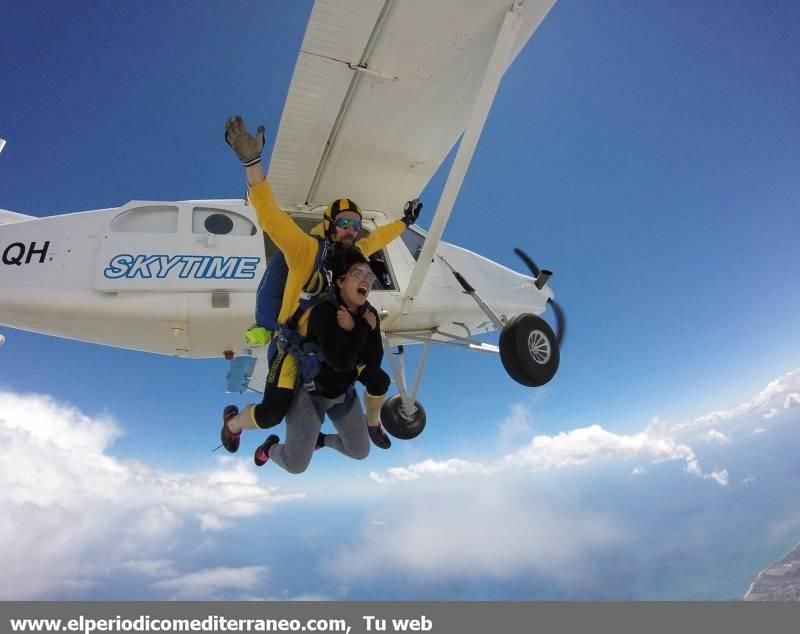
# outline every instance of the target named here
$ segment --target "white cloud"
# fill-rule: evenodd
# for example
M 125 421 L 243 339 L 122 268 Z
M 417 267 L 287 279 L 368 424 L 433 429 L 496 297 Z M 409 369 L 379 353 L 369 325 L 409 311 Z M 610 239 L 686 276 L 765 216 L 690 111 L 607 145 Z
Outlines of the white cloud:
M 601 459 L 631 459 L 637 457 L 649 458 L 653 462 L 662 462 L 672 460 L 695 460 L 694 454 L 690 447 L 676 443 L 670 439 L 651 436 L 646 432 L 630 435 L 619 435 L 605 430 L 597 424 L 550 436 L 541 435 L 534 437 L 529 446 L 504 458 L 504 462 L 509 465 L 530 467 L 534 470 L 579 465 Z
M 706 442 L 722 445 L 732 443 L 730 434 L 719 430 L 717 426 L 745 428 L 752 434 L 763 433 L 764 427 L 753 427 L 751 414 L 757 414 L 761 420 L 776 416 L 778 404 L 788 409 L 800 405 L 800 370 L 795 370 L 771 382 L 752 399 L 725 410 L 717 410 L 686 423 L 669 425 L 655 417 L 643 432 L 632 434 L 618 434 L 608 431 L 597 425 L 561 432 L 553 436 L 536 435 L 528 445 L 500 459 L 486 462 L 477 462 L 456 458 L 438 461 L 428 459 L 408 466 L 391 468 L 384 473 L 371 472 L 370 477 L 375 483 L 406 482 L 432 475 L 445 476 L 472 474 L 491 474 L 508 469 L 526 468 L 535 471 L 576 466 L 603 460 L 617 460 L 646 459 L 653 463 L 677 460 L 685 460 L 687 473 L 726 487 L 729 483 L 729 474 L 725 468 L 704 472 L 693 449 L 682 439 L 691 435 L 696 438 L 697 432 Z M 526 424 L 533 418 L 521 405 L 514 405 L 510 414 L 503 422 L 516 429 L 521 429 L 522 425 L 514 421 L 521 421 Z M 634 470 L 634 476 L 642 473 Z
M 499 423 L 498 428 L 498 441 L 500 446 L 505 448 L 516 446 L 525 441 L 533 435 L 533 416 L 531 411 L 523 405 L 519 404 L 512 405 L 510 414 Z
M 726 444 L 731 442 L 731 439 L 723 433 L 716 430 L 712 429 L 704 435 L 705 440 L 711 443 L 720 444 Z
M 729 483 L 729 475 L 727 469 L 723 469 L 719 470 L 716 470 L 702 476 L 703 478 L 708 480 L 712 480 L 716 482 L 722 486 L 727 486 Z
M 412 464 L 407 467 L 393 468 L 388 469 L 388 477 L 375 472 L 370 472 L 369 477 L 376 482 L 381 484 L 396 481 L 409 481 L 416 480 L 425 475 L 444 476 L 462 475 L 473 473 L 489 473 L 491 469 L 479 463 L 456 459 L 437 461 L 428 459 L 420 463 Z
M 668 438 L 656 437 L 647 432 L 630 435 L 621 435 L 608 432 L 597 424 L 551 436 L 541 435 L 534 437 L 529 445 L 500 459 L 485 463 L 474 462 L 458 459 L 439 461 L 429 459 L 409 466 L 389 469 L 386 474 L 370 473 L 370 478 L 379 484 L 416 480 L 424 476 L 461 476 L 467 474 L 480 474 L 487 475 L 510 469 L 523 469 L 536 471 L 576 466 L 603 460 L 647 459 L 654 463 L 676 460 L 686 461 L 686 471 L 695 476 L 714 480 L 723 485 L 722 474 L 703 474 L 692 448 Z
M 443 495 L 440 484 L 428 488 L 416 486 L 413 495 L 400 495 L 378 509 L 387 525 L 379 530 L 367 518 L 362 530 L 350 545 L 339 547 L 334 557 L 323 562 L 323 571 L 335 578 L 345 581 L 379 579 L 399 573 L 428 581 L 439 581 L 486 576 L 498 579 L 509 579 L 517 575 L 536 572 L 567 578 L 583 575 L 583 562 L 593 550 L 614 548 L 628 539 L 627 530 L 610 516 L 579 509 L 554 506 L 556 502 L 548 495 L 537 496 L 526 490 L 524 484 L 507 481 L 501 486 L 480 476 L 474 475 L 452 481 Z M 403 536 L 399 544 L 393 536 Z
M 142 463 L 115 458 L 107 452 L 121 430 L 108 414 L 90 418 L 71 406 L 41 395 L 0 392 L 0 525 L 0 552 L 5 553 L 0 573 L 0 599 L 20 600 L 51 597 L 80 596 L 97 576 L 115 567 L 130 565 L 132 561 L 160 561 L 180 537 L 180 529 L 222 530 L 235 518 L 251 516 L 267 511 L 277 503 L 302 497 L 259 484 L 256 475 L 242 460 L 219 458 L 210 471 L 188 474 L 161 471 Z
M 174 567 L 174 563 L 170 560 L 162 559 L 157 560 L 133 560 L 121 563 L 120 568 L 130 571 L 137 574 L 158 578 L 175 576 L 177 574 Z
M 699 417 L 690 422 L 674 427 L 673 432 L 678 433 L 688 428 L 708 426 L 734 420 L 742 421 L 744 416 L 748 414 L 760 414 L 762 418 L 768 419 L 776 415 L 771 413 L 782 401 L 785 408 L 790 407 L 794 404 L 800 404 L 800 368 L 770 382 L 763 390 L 752 399 L 725 410 L 718 410 Z
M 262 566 L 238 567 L 220 567 L 205 569 L 176 577 L 159 581 L 153 584 L 154 588 L 172 593 L 171 598 L 177 600 L 216 600 L 229 597 L 231 592 L 251 592 L 265 581 L 268 569 Z M 233 600 L 242 599 L 241 595 L 229 598 Z
M 508 455 L 478 461 L 455 457 L 445 460 L 428 460 L 369 474 L 373 482 L 396 484 L 389 501 L 374 508 L 384 526 L 365 517 L 362 531 L 332 559 L 323 563 L 324 572 L 344 582 L 408 575 L 427 582 L 457 580 L 470 575 L 510 579 L 517 575 L 572 575 L 595 550 L 609 552 L 626 547 L 620 543 L 635 537 L 627 532 L 625 523 L 610 515 L 597 515 L 586 510 L 598 506 L 581 502 L 579 493 L 571 505 L 561 504 L 565 488 L 553 482 L 555 472 L 580 466 L 632 461 L 632 476 L 646 475 L 649 465 L 679 460 L 687 474 L 724 488 L 731 484 L 730 471 L 724 466 L 703 470 L 699 456 L 685 438 L 701 438 L 717 445 L 712 453 L 717 461 L 722 451 L 743 451 L 745 444 L 733 445 L 729 431 L 764 431 L 752 423 L 770 417 L 798 391 L 792 388 L 800 382 L 800 372 L 793 372 L 770 383 L 754 399 L 728 410 L 719 410 L 682 424 L 671 424 L 655 419 L 639 433 L 618 434 L 595 425 L 550 435 L 537 434 L 526 445 Z M 396 535 L 403 535 L 403 548 L 388 547 Z M 528 417 L 516 406 L 507 419 Z M 749 474 L 742 482 L 746 487 L 758 479 Z M 542 477 L 529 478 L 531 471 Z
M 218 515 L 214 513 L 199 513 L 198 517 L 201 526 L 201 530 L 205 532 L 214 532 L 224 530 L 231 527 L 232 523 L 224 520 Z

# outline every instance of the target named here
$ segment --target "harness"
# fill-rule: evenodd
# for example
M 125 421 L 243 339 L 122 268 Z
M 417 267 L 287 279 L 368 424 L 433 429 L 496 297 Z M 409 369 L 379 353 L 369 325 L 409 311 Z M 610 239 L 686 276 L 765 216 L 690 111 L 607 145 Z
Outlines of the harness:
M 314 380 L 319 373 L 325 358 L 318 343 L 299 333 L 299 321 L 306 312 L 325 301 L 330 301 L 338 306 L 339 304 L 335 294 L 335 287 L 327 260 L 331 246 L 328 240 L 314 236 L 318 241 L 318 249 L 313 272 L 303 288 L 298 308 L 283 324 L 278 324 L 276 335 L 270 343 L 268 358 L 272 359 L 278 345 L 285 351 L 292 354 L 297 361 L 299 376 L 306 391 L 315 391 Z

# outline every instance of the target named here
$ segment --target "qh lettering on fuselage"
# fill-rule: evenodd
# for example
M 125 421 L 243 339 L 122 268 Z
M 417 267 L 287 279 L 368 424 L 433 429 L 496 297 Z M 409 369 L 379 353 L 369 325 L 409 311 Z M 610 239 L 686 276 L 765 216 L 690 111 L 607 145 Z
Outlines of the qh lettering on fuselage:
M 104 271 L 104 276 L 108 279 L 164 279 L 168 278 L 193 279 L 254 279 L 260 257 L 177 255 L 145 255 L 119 254 L 112 257 Z
M 23 264 L 40 263 L 44 263 L 50 246 L 50 241 L 48 240 L 41 246 L 35 241 L 28 244 L 21 242 L 14 242 L 5 247 L 2 253 L 0 260 L 5 266 L 22 266 Z

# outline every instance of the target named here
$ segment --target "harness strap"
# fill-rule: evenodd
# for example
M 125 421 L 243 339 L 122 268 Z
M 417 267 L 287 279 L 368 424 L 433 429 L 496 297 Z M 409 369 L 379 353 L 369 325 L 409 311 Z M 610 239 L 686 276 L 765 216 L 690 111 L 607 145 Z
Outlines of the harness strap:
M 315 236 L 318 241 L 318 249 L 314 267 L 302 290 L 298 307 L 286 321 L 286 325 L 294 330 L 298 329 L 300 318 L 309 310 L 326 299 L 332 286 L 332 273 L 326 265 L 330 243 L 326 240 Z M 324 293 L 327 289 L 328 294 Z

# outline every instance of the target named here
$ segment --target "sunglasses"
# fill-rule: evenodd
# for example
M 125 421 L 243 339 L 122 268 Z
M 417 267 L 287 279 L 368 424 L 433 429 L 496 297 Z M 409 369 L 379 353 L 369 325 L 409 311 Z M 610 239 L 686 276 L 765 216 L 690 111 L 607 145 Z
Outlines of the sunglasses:
M 357 219 L 347 218 L 336 218 L 335 221 L 335 226 L 342 229 L 351 229 L 356 233 L 360 231 L 361 227 L 361 220 Z
M 374 273 L 370 270 L 366 268 L 360 267 L 356 267 L 358 268 L 353 268 L 347 273 L 356 279 L 360 280 L 364 280 L 368 282 L 370 287 L 374 284 L 377 279 Z

